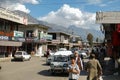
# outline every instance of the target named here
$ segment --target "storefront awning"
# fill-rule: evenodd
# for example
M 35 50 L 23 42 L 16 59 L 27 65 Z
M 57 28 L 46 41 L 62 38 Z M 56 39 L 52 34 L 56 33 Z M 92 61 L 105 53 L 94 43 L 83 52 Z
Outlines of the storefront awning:
M 22 46 L 22 42 L 9 41 L 0 41 L 0 46 Z

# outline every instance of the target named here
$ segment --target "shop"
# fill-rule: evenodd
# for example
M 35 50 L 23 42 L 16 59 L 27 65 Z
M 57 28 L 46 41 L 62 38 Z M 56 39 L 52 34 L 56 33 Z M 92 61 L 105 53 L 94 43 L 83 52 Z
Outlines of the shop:
M 114 58 L 114 59 L 120 56 L 120 19 L 119 15 L 120 17 L 120 12 L 97 12 L 96 15 L 96 22 L 100 24 L 101 26 L 100 27 L 105 36 L 105 40 L 104 41 L 107 48 L 106 47 L 107 51 L 107 56 Z
M 20 38 L 24 39 L 23 34 L 23 32 L 18 31 L 19 24 L 20 25 L 24 25 L 24 21 L 23 20 L 24 18 L 19 16 L 12 12 L 3 8 L 0 8 L 0 57 L 8 57 L 13 55 L 16 49 L 20 47 L 21 45 L 22 47 L 22 40 L 21 42 Z
M 101 29 L 105 36 L 105 40 L 104 40 L 106 47 L 106 52 L 108 57 L 110 57 L 109 64 L 108 63 L 110 70 L 108 70 L 110 73 L 115 74 L 120 74 L 120 12 L 97 12 L 96 15 L 96 22 L 100 24 Z

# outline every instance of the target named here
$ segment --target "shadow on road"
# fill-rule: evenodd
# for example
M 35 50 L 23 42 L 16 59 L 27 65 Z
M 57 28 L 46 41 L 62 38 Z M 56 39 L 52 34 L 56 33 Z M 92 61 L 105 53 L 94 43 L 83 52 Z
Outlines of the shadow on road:
M 54 77 L 52 76 L 57 77 L 68 77 L 68 74 L 62 73 L 57 73 L 53 74 L 48 70 L 43 70 L 37 73 L 40 75 L 47 76 L 51 77 L 49 76 Z
M 44 64 L 41 65 L 45 66 L 50 66 L 48 64 L 44 63 Z
M 103 78 L 102 76 L 103 80 L 120 80 L 120 76 L 116 75 L 111 75 L 107 76 L 103 76 Z
M 20 60 L 11 59 L 11 62 L 22 62 L 24 61 Z

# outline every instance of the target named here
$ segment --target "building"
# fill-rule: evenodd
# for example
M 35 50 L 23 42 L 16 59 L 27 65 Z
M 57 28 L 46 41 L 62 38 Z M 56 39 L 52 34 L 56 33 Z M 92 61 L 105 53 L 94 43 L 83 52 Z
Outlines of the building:
M 23 46 L 22 44 L 21 49 L 26 51 L 30 54 L 39 56 L 43 56 L 43 54 L 46 50 L 47 52 L 47 40 L 50 39 L 51 36 L 47 34 L 48 30 L 49 27 L 42 24 L 43 22 L 40 21 L 34 18 L 30 15 L 20 11 L 17 11 L 19 12 L 15 12 L 21 15 L 22 16 L 23 16 L 27 17 L 28 21 L 28 25 L 23 25 L 19 26 L 18 30 L 22 31 L 23 33 L 24 31 L 25 42 L 23 42 Z
M 60 31 L 50 31 L 52 32 L 48 32 L 48 34 L 52 35 L 52 40 L 50 41 L 48 41 L 48 48 L 54 51 L 58 50 L 60 48 L 65 48 L 69 50 L 70 49 L 73 47 L 80 47 L 82 44 L 80 40 L 77 38 L 79 37 L 74 35 L 74 38 L 73 35 Z
M 23 36 L 24 34 L 23 32 L 19 31 L 18 30 L 19 25 L 27 25 L 27 19 L 26 19 L 23 17 L 21 17 L 13 12 L 6 9 L 0 7 L 0 57 L 7 57 L 11 55 L 12 55 L 12 54 L 17 48 L 18 47 L 22 46 L 22 41 L 23 41 L 25 40 Z
M 26 26 L 21 26 L 20 25 L 19 30 L 24 32 L 25 33 L 24 38 L 25 36 L 25 42 L 23 44 L 22 49 L 23 49 L 29 53 L 30 54 L 34 54 L 32 55 L 37 54 L 42 56 L 42 55 L 46 50 L 47 52 L 47 40 L 49 35 L 47 33 L 48 27 L 45 26 L 40 24 L 29 24 Z
M 112 12 L 97 12 L 96 15 L 96 23 L 102 24 L 100 25 L 101 29 L 105 35 L 105 41 L 107 48 L 107 55 L 114 58 L 119 57 L 120 53 L 119 54 L 120 50 L 120 12 L 116 12 L 110 11 Z

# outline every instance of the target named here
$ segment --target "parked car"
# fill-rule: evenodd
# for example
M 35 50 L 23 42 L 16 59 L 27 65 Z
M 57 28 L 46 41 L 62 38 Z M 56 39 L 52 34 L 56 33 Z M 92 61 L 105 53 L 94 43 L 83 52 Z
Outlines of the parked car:
M 16 51 L 14 57 L 15 60 L 22 60 L 22 61 L 26 60 L 30 60 L 31 59 L 31 55 L 30 55 L 25 51 Z
M 70 51 L 58 51 L 54 54 L 54 58 L 50 65 L 50 70 L 52 74 L 57 73 L 67 73 L 67 69 L 70 58 L 70 55 L 74 54 Z
M 88 56 L 86 52 L 87 51 L 82 50 L 78 50 L 80 56 L 82 56 L 82 58 L 87 58 Z

